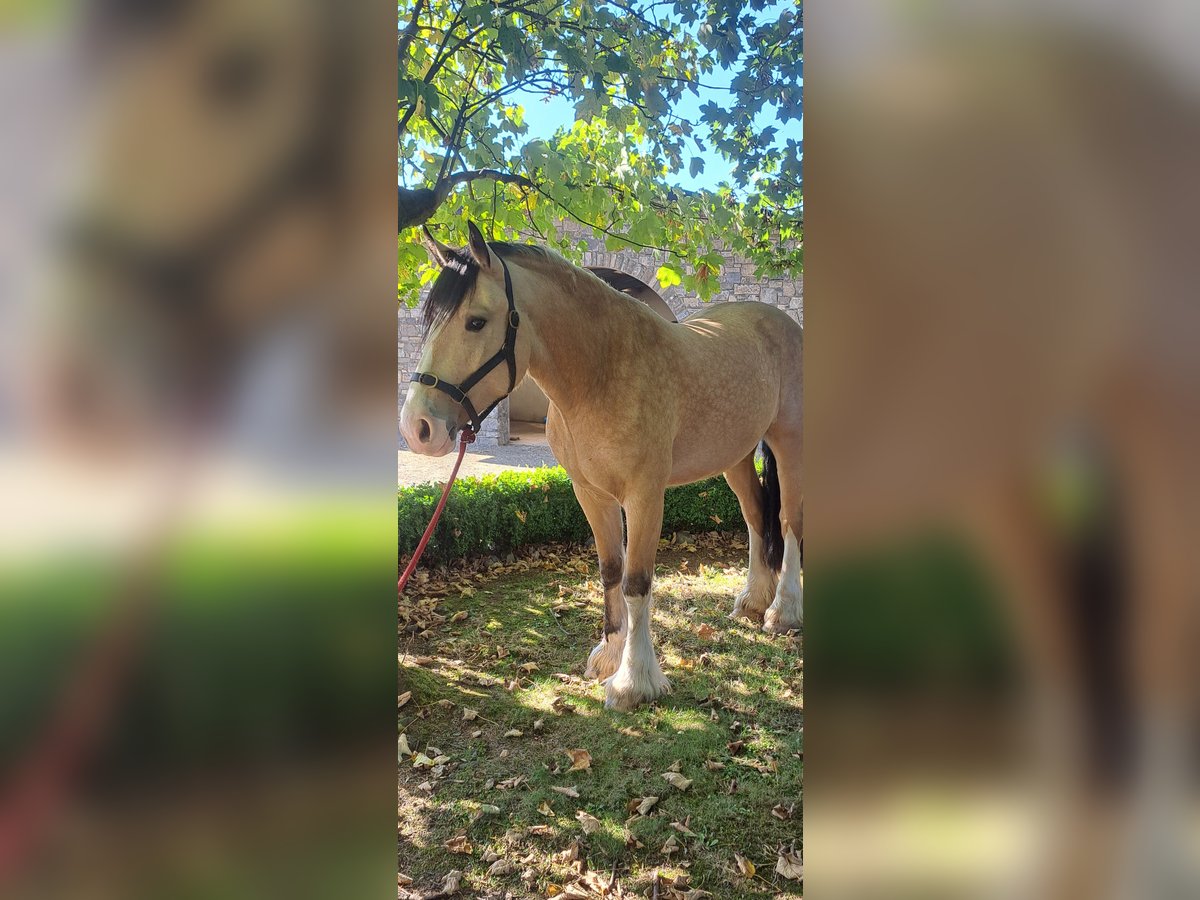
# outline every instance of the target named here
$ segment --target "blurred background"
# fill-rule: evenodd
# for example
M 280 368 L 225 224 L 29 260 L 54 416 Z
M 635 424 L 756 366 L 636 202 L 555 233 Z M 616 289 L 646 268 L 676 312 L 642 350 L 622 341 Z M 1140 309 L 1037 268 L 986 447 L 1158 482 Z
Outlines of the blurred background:
M 0 895 L 7 897 L 276 897 L 387 896 L 394 873 L 395 404 L 392 9 L 382 4 L 325 0 L 91 0 L 14 3 L 0 9 L 0 536 Z
M 807 207 L 806 540 L 806 890 L 811 897 L 1192 897 L 1200 895 L 1200 797 L 1197 793 L 1197 442 L 1200 438 L 1196 228 L 1200 131 L 1193 3 L 927 3 L 851 0 L 809 10 Z

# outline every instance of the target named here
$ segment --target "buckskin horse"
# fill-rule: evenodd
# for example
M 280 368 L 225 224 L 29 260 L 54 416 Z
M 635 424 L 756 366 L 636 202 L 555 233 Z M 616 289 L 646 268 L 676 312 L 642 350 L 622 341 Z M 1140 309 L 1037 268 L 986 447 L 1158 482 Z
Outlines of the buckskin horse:
M 427 249 L 442 269 L 425 303 L 426 340 L 401 413 L 401 432 L 412 451 L 437 457 L 449 453 L 461 428 L 477 429 L 484 418 L 528 373 L 551 400 L 546 430 L 549 444 L 568 474 L 595 538 L 605 595 L 604 634 L 588 659 L 586 675 L 605 681 L 607 708 L 629 710 L 670 690 L 656 656 L 650 633 L 654 563 L 662 527 L 665 488 L 723 473 L 738 499 L 749 530 L 749 579 L 732 610 L 777 634 L 800 628 L 802 616 L 801 546 L 802 532 L 802 328 L 781 310 L 759 302 L 720 303 L 681 323 L 669 322 L 593 274 L 540 247 L 488 241 L 471 222 L 469 244 L 463 251 L 446 247 L 427 235 Z M 760 442 L 765 460 L 761 479 L 754 464 Z M 629 536 L 623 547 L 622 508 Z

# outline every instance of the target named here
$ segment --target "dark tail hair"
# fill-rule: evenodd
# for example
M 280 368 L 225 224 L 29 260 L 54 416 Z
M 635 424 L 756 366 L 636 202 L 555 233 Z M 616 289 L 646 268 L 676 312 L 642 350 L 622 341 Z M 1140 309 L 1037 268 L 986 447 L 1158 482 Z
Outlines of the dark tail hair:
M 767 564 L 776 572 L 781 571 L 784 551 L 784 540 L 780 518 L 781 505 L 780 488 L 776 460 L 768 444 L 764 440 L 761 444 L 764 462 L 761 478 L 762 491 L 764 554 Z

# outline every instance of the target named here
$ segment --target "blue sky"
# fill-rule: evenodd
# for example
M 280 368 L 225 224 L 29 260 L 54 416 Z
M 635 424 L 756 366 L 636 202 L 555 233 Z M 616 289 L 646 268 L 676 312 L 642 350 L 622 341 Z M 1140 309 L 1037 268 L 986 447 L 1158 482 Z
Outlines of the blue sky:
M 525 108 L 525 121 L 529 128 L 527 139 L 550 137 L 556 130 L 570 125 L 574 120 L 574 103 L 563 97 L 546 97 L 540 93 L 522 91 L 512 94 L 513 100 Z M 710 189 L 729 179 L 731 165 L 712 149 L 698 151 L 690 141 L 684 155 L 684 168 L 668 180 L 687 190 Z M 732 70 L 718 68 L 700 78 L 706 88 L 701 88 L 698 96 L 686 91 L 672 111 L 682 118 L 701 125 L 695 133 L 706 143 L 707 130 L 701 121 L 700 107 L 710 101 L 726 107 L 736 98 L 728 90 L 734 74 Z M 772 110 L 767 108 L 755 120 L 760 129 L 774 125 L 778 133 L 777 143 L 783 143 L 789 138 L 801 139 L 803 123 L 780 123 Z M 792 6 L 790 0 L 779 0 L 754 15 L 760 21 L 777 17 L 781 11 Z M 705 163 L 703 172 L 693 178 L 687 171 L 687 164 L 692 156 L 699 156 Z

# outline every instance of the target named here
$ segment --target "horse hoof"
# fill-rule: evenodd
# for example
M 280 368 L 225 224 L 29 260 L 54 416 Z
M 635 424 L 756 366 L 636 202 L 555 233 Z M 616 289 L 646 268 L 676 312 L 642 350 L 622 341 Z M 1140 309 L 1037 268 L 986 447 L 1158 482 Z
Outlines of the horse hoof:
M 773 599 L 773 593 L 766 591 L 756 591 L 747 586 L 735 599 L 735 604 L 729 617 L 733 619 L 744 618 L 755 624 L 761 624 L 764 620 L 765 611 L 770 607 Z
M 623 647 L 619 644 L 610 645 L 607 640 L 602 640 L 593 650 L 589 656 L 585 670 L 585 677 L 603 682 L 614 674 L 619 667 Z
M 623 712 L 631 711 L 641 704 L 650 702 L 670 692 L 670 682 L 660 673 L 655 673 L 641 679 L 631 678 L 622 678 L 620 671 L 604 681 L 606 688 L 606 696 L 605 705 L 607 709 Z
M 785 634 L 793 632 L 799 632 L 802 628 L 802 622 L 798 620 L 788 620 L 775 616 L 768 612 L 763 623 L 762 628 L 763 632 L 778 634 Z

